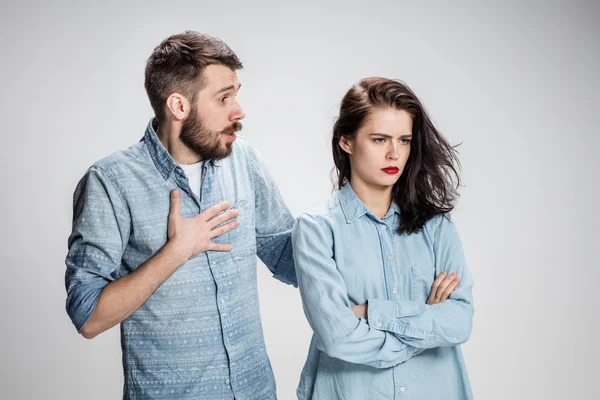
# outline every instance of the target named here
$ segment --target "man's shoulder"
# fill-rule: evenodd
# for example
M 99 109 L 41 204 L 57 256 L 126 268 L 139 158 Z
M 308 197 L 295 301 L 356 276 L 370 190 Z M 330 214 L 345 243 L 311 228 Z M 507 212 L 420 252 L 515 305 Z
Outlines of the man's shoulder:
M 147 160 L 145 149 L 145 142 L 139 142 L 126 148 L 117 150 L 93 163 L 90 169 L 99 169 L 110 175 L 118 175 L 137 167 L 141 164 L 146 164 Z

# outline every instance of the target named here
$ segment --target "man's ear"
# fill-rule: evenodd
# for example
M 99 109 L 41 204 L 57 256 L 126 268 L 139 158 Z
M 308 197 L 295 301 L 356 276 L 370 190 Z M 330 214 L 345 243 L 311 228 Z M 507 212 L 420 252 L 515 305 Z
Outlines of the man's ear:
M 191 111 L 191 104 L 186 97 L 179 93 L 175 92 L 170 95 L 169 96 L 166 101 L 166 111 L 172 115 L 175 120 L 181 121 L 187 118 Z

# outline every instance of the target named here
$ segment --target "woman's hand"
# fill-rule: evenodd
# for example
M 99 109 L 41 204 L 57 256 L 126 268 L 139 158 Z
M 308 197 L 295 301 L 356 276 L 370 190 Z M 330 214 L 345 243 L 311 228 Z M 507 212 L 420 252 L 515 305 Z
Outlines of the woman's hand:
M 450 295 L 457 287 L 461 280 L 457 277 L 455 271 L 449 275 L 444 271 L 437 277 L 432 285 L 430 295 L 427 301 L 428 305 L 438 304 L 448 299 Z

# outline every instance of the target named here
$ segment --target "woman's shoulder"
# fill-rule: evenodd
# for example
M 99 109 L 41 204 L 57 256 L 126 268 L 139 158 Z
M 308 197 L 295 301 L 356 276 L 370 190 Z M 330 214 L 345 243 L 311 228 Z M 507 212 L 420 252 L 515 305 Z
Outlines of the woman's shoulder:
M 443 213 L 435 216 L 428 221 L 426 223 L 423 229 L 424 233 L 431 238 L 434 243 L 436 240 L 442 240 L 446 239 L 450 237 L 452 238 L 457 235 L 457 229 L 450 213 Z
M 298 220 L 312 221 L 317 223 L 322 226 L 329 226 L 334 225 L 339 222 L 338 220 L 343 217 L 339 199 L 336 191 L 325 201 L 313 207 L 301 214 L 298 218 Z

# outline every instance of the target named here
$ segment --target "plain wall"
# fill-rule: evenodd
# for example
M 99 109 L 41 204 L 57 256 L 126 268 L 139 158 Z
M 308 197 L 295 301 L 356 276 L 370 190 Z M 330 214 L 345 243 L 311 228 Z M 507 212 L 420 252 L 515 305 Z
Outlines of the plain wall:
M 465 185 L 454 215 L 474 278 L 475 316 L 473 334 L 463 348 L 474 392 L 477 399 L 593 399 L 599 352 L 597 345 L 599 264 L 598 205 L 600 166 L 596 152 L 599 147 L 600 61 L 600 7 L 598 2 L 516 2 L 297 1 L 292 3 L 228 1 L 129 2 L 4 2 L 0 5 L 1 173 L 1 262 L 0 397 L 7 399 L 120 399 L 123 381 L 118 327 L 88 342 L 77 334 L 65 312 L 64 263 L 72 213 L 72 194 L 83 173 L 96 160 L 139 141 L 152 114 L 143 86 L 144 65 L 154 46 L 170 34 L 192 28 L 216 36 L 228 43 L 244 62 L 239 99 L 246 112 L 244 133 L 264 157 L 295 217 L 327 199 L 332 191 L 330 131 L 343 94 L 356 81 L 367 76 L 382 76 L 404 80 L 422 100 L 440 131 L 459 148 Z M 280 400 L 293 399 L 311 334 L 297 291 L 271 278 L 266 267 L 258 263 L 260 300 L 267 349 L 275 372 Z

